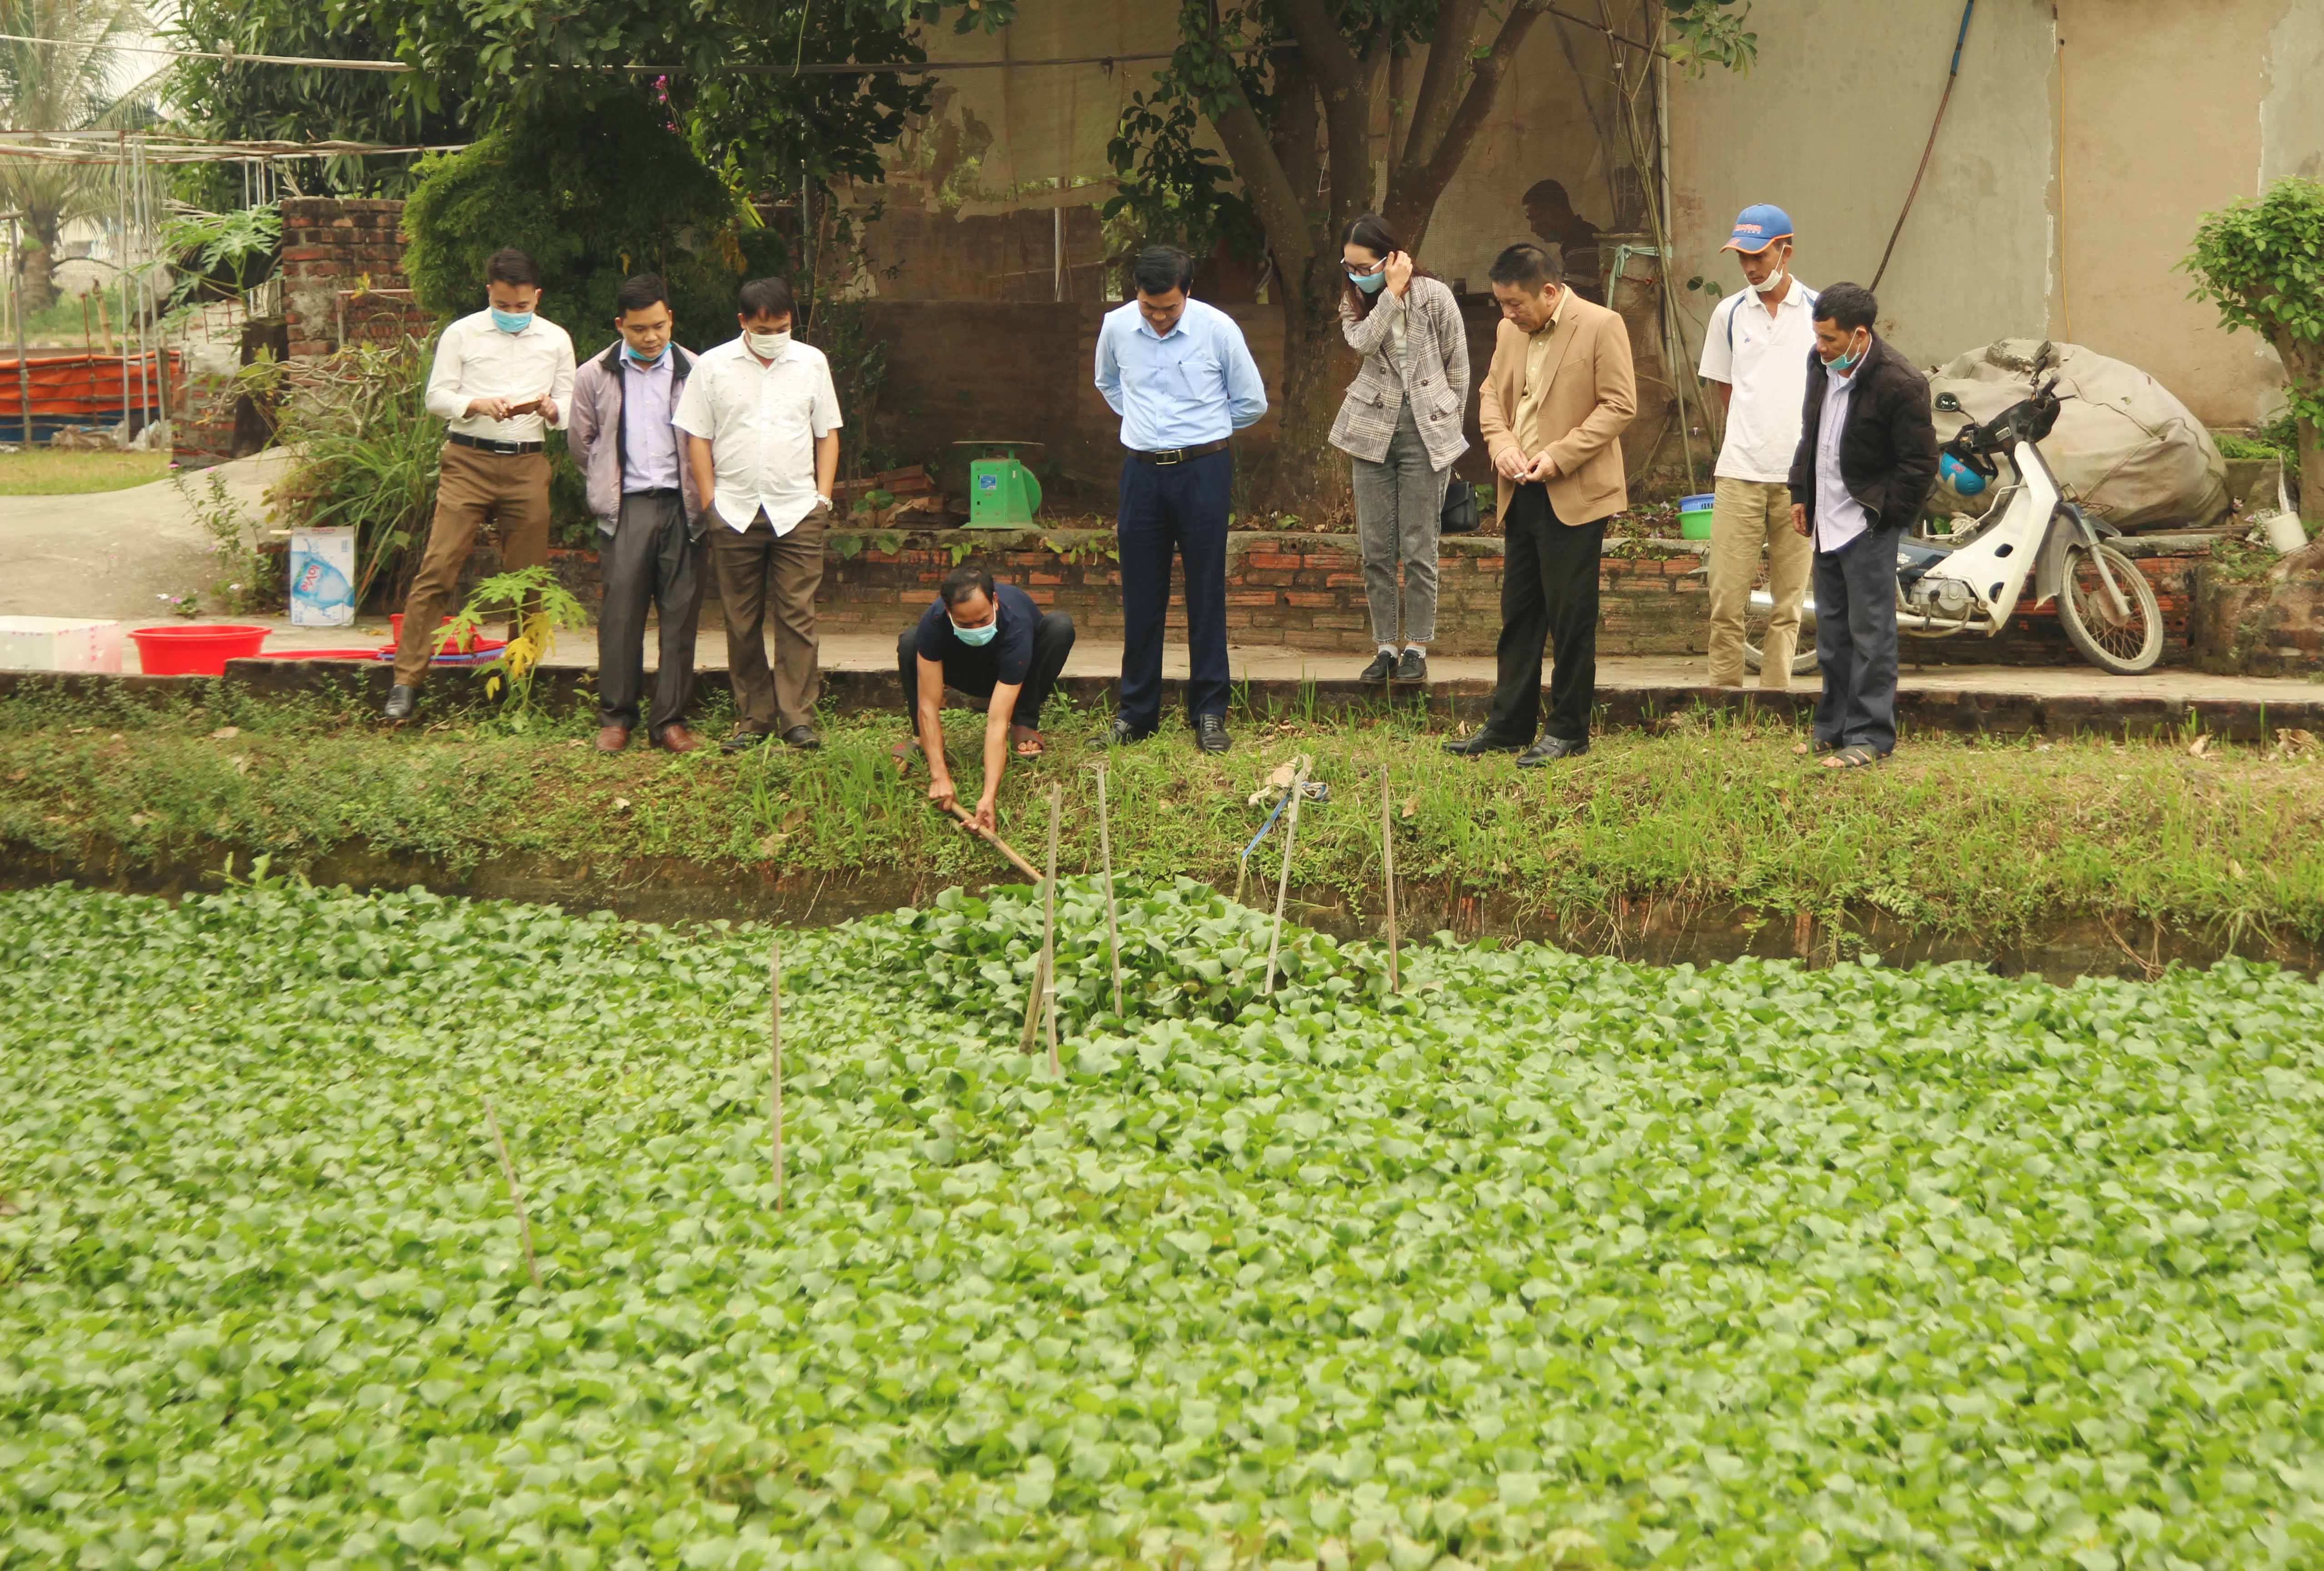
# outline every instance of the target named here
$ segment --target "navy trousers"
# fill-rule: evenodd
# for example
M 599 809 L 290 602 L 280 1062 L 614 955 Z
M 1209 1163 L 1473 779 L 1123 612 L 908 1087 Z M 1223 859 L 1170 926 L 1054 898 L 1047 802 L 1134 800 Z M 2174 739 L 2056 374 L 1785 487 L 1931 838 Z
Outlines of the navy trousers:
M 1225 620 L 1224 574 L 1232 475 L 1231 453 L 1222 450 L 1178 464 L 1161 465 L 1127 457 L 1121 467 L 1119 495 L 1119 549 L 1125 625 L 1119 716 L 1142 733 L 1157 728 L 1160 715 L 1163 655 L 1174 550 L 1183 572 L 1190 662 L 1187 701 L 1190 718 L 1227 713 L 1230 684 Z
M 1817 651 L 1823 682 L 1814 713 L 1813 734 L 1818 741 L 1836 747 L 1866 746 L 1885 756 L 1895 746 L 1895 705 L 1898 675 L 1898 628 L 1895 611 L 1898 530 L 1874 528 L 1832 552 L 1817 551 L 1813 562 L 1813 592 L 1817 620 Z

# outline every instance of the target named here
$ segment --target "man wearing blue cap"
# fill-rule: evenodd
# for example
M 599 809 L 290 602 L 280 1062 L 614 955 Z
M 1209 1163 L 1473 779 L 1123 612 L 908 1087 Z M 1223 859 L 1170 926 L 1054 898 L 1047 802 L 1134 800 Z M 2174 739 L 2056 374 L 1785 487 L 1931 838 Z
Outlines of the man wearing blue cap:
M 1775 609 L 1765 641 L 1761 688 L 1788 690 L 1803 603 L 1814 555 L 1811 543 L 1790 528 L 1791 494 L 1786 482 L 1800 435 L 1809 357 L 1816 345 L 1812 310 L 1817 294 L 1790 274 L 1794 225 L 1782 209 L 1767 203 L 1745 207 L 1724 249 L 1737 253 L 1748 288 L 1723 299 L 1711 312 L 1698 374 L 1716 385 L 1727 415 L 1725 436 L 1715 468 L 1715 493 L 1708 566 L 1711 682 L 1720 688 L 1743 686 L 1745 614 L 1764 548 Z

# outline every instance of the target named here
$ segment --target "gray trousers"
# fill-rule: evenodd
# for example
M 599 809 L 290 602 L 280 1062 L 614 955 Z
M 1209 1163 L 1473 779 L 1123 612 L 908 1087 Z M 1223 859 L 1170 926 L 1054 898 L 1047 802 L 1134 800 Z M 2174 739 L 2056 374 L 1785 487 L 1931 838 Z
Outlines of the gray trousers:
M 1433 640 L 1439 584 L 1438 560 L 1440 519 L 1450 471 L 1433 468 L 1406 397 L 1394 433 L 1380 463 L 1354 457 L 1352 482 L 1362 568 L 1374 639 L 1379 645 L 1397 642 L 1399 633 L 1398 565 L 1402 566 L 1401 638 L 1422 644 Z
M 1896 594 L 1897 547 L 1901 529 L 1872 528 L 1836 551 L 1814 554 L 1812 574 L 1817 618 L 1817 644 L 1822 683 L 1812 728 L 1818 741 L 1832 746 L 1865 746 L 1885 756 L 1895 747 L 1895 710 L 1899 663 Z
M 636 730 L 643 683 L 643 643 L 649 606 L 659 611 L 659 669 L 646 729 L 653 738 L 681 717 L 694 684 L 697 616 L 707 575 L 707 538 L 689 536 L 681 499 L 674 494 L 625 494 L 613 533 L 599 537 L 604 599 L 598 630 L 600 723 Z

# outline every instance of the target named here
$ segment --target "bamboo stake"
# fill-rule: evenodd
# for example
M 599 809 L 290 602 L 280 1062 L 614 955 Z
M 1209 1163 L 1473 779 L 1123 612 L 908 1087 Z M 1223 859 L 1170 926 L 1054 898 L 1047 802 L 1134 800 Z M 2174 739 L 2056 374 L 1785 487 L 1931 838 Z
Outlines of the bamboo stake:
M 785 1155 L 783 1121 L 783 1088 L 780 1044 L 780 948 L 779 937 L 772 941 L 770 953 L 770 1154 L 774 1180 L 775 1208 L 779 1212 L 785 1209 Z
M 536 1261 L 532 1237 L 521 1188 L 503 1135 L 491 1098 L 486 1093 L 483 1098 L 490 1129 L 511 1196 L 518 1222 L 526 1265 L 534 1287 L 539 1288 L 544 1285 Z
M 1041 1017 L 1041 1006 L 1047 983 L 1048 958 L 1046 950 L 1037 957 L 1036 969 L 1029 987 L 1020 1040 L 1020 1052 L 1028 1054 L 1034 1051 Z
M 1045 985 L 1043 997 L 1049 1071 L 1053 1078 L 1060 1073 L 1058 1049 L 1056 990 L 1056 892 L 1062 801 L 1062 786 L 1052 785 L 1049 799 L 1050 811 L 1047 850 L 1047 877 L 1044 884 L 1045 931 L 1042 968 Z
M 1290 788 L 1291 795 L 1286 827 L 1286 838 L 1269 947 L 1264 995 L 1270 996 L 1274 993 L 1279 942 L 1284 923 L 1296 836 L 1310 761 L 1304 757 Z
M 1392 811 L 1388 767 L 1383 765 L 1380 771 L 1381 789 L 1381 831 L 1388 942 L 1388 966 L 1391 995 L 1400 990 L 1398 931 L 1395 870 L 1393 859 Z
M 949 811 L 967 831 L 985 841 L 1000 852 L 1020 871 L 1038 883 L 1042 876 L 1032 864 L 994 832 L 984 830 L 975 823 L 973 815 L 954 803 Z
M 1102 759 L 1096 766 L 1102 873 L 1107 905 L 1108 938 L 1114 1009 L 1118 1017 L 1124 1014 L 1119 940 L 1117 905 L 1111 856 L 1106 764 Z

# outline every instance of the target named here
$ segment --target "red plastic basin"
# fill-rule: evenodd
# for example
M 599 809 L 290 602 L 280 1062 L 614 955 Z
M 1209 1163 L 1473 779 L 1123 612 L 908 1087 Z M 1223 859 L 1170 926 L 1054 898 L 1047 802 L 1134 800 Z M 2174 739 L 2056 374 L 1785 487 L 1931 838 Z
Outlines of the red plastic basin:
M 456 645 L 458 651 L 464 653 L 474 653 L 479 645 L 476 633 L 472 629 L 464 634 Z M 393 613 L 389 618 L 391 628 L 391 642 L 399 644 L 403 619 L 402 613 Z M 445 615 L 439 619 L 439 628 L 450 624 L 454 618 Z
M 142 671 L 148 675 L 223 675 L 228 659 L 258 656 L 269 630 L 262 626 L 240 624 L 194 624 L 133 629 L 129 635 L 137 646 Z

